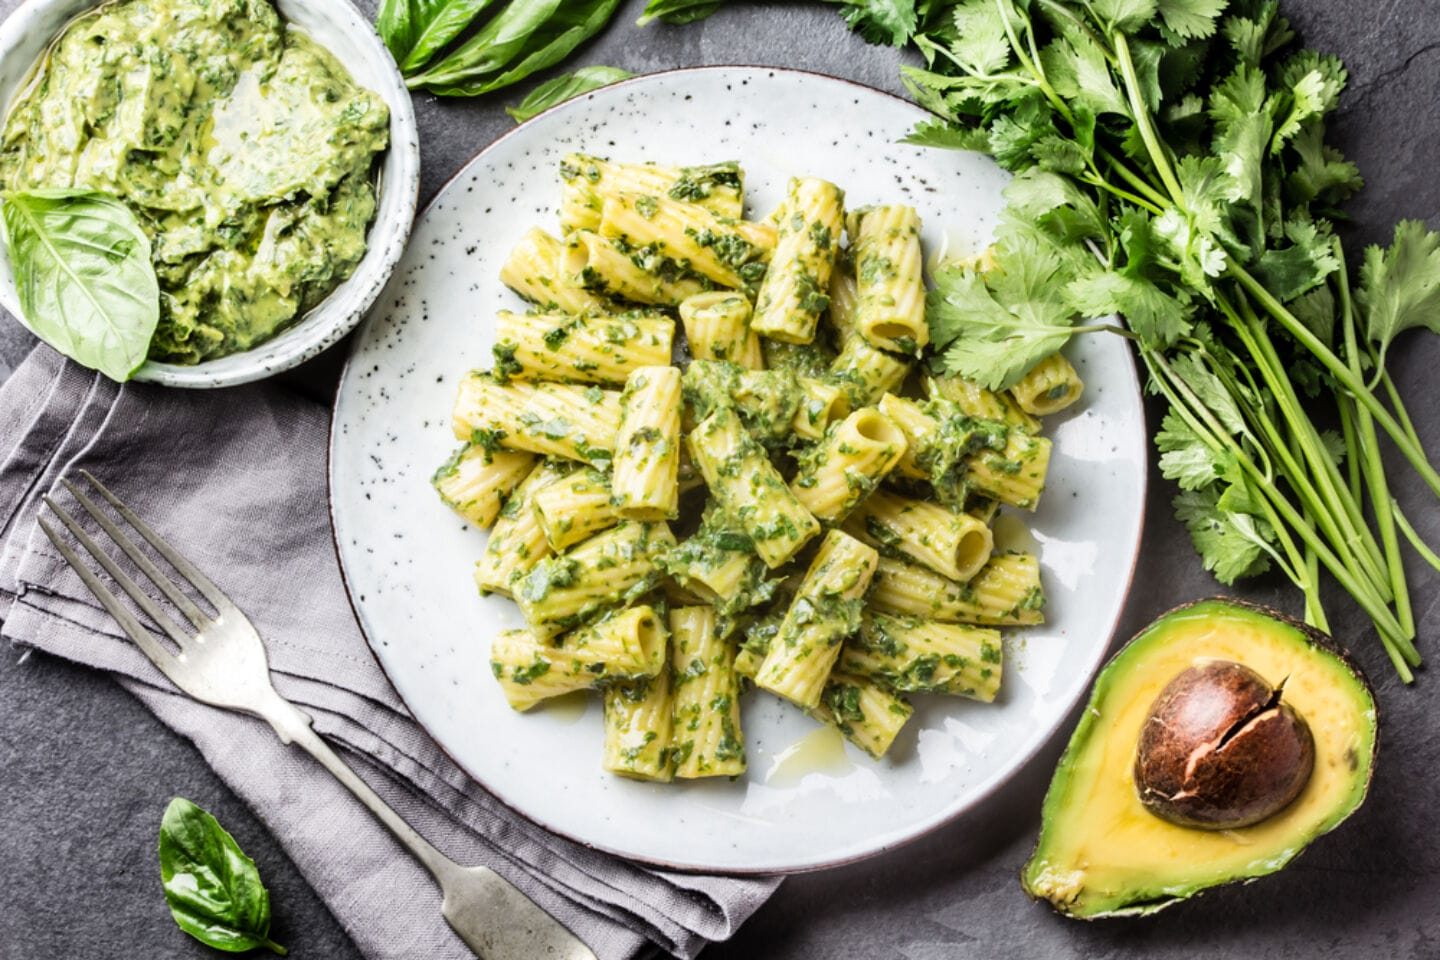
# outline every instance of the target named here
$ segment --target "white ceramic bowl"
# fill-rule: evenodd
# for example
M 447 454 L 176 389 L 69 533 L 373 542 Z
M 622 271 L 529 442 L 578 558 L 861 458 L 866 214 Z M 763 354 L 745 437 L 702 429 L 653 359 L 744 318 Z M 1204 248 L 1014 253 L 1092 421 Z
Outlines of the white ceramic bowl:
M 347 0 L 275 0 L 279 12 L 335 55 L 358 84 L 378 93 L 390 110 L 390 146 L 382 158 L 375 219 L 369 230 L 367 252 L 350 277 L 317 306 L 273 338 L 247 351 L 187 366 L 147 361 L 134 378 L 173 387 L 216 388 L 257 380 L 289 368 L 315 356 L 345 336 L 365 314 L 387 282 L 404 249 L 415 214 L 419 182 L 419 143 L 412 102 L 397 67 L 369 21 Z M 95 0 L 27 0 L 0 27 L 0 102 L 7 112 L 34 64 L 61 29 L 73 18 L 96 5 Z M 21 317 L 14 279 L 7 259 L 0 255 L 0 305 L 17 319 Z

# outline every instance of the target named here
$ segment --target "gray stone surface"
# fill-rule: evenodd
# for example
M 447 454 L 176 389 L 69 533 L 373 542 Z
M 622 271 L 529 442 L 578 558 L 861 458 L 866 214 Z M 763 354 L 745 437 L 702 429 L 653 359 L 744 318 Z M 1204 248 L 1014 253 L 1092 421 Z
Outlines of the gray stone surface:
M 1331 611 L 1337 635 L 1353 647 L 1376 681 L 1383 719 L 1382 754 L 1370 801 L 1340 832 L 1319 842 L 1289 870 L 1252 886 L 1222 890 L 1148 920 L 1081 924 L 1061 920 L 1022 896 L 1015 877 L 1034 839 L 1040 798 L 1060 748 L 1060 739 L 979 811 L 896 852 L 839 870 L 793 878 L 732 942 L 707 951 L 710 958 L 1072 958 L 1309 957 L 1440 958 L 1440 739 L 1433 677 L 1424 672 L 1411 690 L 1400 686 L 1361 617 L 1337 598 Z M 155 960 L 213 955 L 176 931 L 163 908 L 154 859 L 155 829 L 167 798 L 182 793 L 213 810 L 255 857 L 272 889 L 277 937 L 299 957 L 354 958 L 354 947 L 251 814 L 214 778 L 197 755 L 106 679 L 46 658 L 0 650 L 0 957 L 16 960 L 143 956 Z M 1362 4 L 1347 0 L 1287 0 L 1285 8 L 1313 46 L 1343 56 L 1354 80 L 1336 128 L 1338 141 L 1372 183 L 1350 208 L 1355 218 L 1346 235 L 1352 246 L 1384 239 L 1400 216 L 1440 223 L 1440 181 L 1432 174 L 1440 143 L 1440 10 L 1424 0 Z M 849 35 L 831 9 L 819 4 L 735 3 L 704 24 L 636 31 L 629 25 L 643 3 L 633 0 L 604 37 L 581 52 L 579 62 L 615 64 L 639 73 L 695 63 L 756 63 L 804 67 L 896 90 L 896 52 L 867 47 Z M 1170 490 L 1157 476 L 1152 489 L 1141 565 L 1120 631 L 1121 639 L 1178 602 L 1216 592 L 1168 510 Z M 520 92 L 475 102 L 445 102 L 419 96 L 427 201 L 467 157 L 511 126 L 500 107 Z M 1440 454 L 1440 339 L 1416 335 L 1392 352 L 1393 365 L 1428 448 Z M 1422 653 L 1440 657 L 1440 577 L 1412 562 Z M 1440 509 L 1418 481 L 1397 462 L 1396 494 L 1433 543 L 1440 539 Z M 332 391 L 340 349 L 290 375 L 289 382 L 319 398 Z M 22 358 L 31 341 L 12 320 L 0 316 L 0 376 Z M 1238 592 L 1298 613 L 1294 593 L 1269 580 Z M 0 0 L 0 16 L 14 8 L 16 0 Z

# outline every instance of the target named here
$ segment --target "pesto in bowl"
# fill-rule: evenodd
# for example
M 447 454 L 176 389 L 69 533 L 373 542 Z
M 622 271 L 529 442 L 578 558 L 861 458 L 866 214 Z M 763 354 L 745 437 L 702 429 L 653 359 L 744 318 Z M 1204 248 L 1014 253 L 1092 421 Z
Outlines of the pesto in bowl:
M 389 111 L 382 96 L 358 86 L 330 51 L 284 21 L 267 0 L 114 0 L 75 19 L 54 40 L 6 117 L 0 149 L 0 190 L 82 187 L 114 196 L 130 207 L 150 238 L 161 293 L 159 325 L 149 347 L 151 360 L 188 365 L 247 350 L 272 336 L 324 299 L 353 272 L 366 252 L 366 233 L 376 209 L 375 163 L 389 141 Z

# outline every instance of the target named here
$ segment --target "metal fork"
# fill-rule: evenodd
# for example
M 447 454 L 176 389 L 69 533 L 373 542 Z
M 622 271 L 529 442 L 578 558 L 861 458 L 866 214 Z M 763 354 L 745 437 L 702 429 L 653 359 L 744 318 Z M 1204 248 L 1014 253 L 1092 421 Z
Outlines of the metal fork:
M 181 613 L 194 630 L 183 629 L 48 495 L 42 499 L 75 539 L 121 589 L 174 643 L 179 652 L 171 652 L 142 624 L 50 524 L 39 518 L 40 527 L 98 600 L 150 660 L 181 690 L 201 702 L 255 716 L 268 722 L 283 742 L 299 744 L 351 791 L 431 873 L 443 892 L 442 914 L 457 934 L 483 960 L 526 960 L 542 956 L 554 960 L 597 960 L 592 951 L 509 882 L 487 867 L 463 867 L 449 859 L 412 828 L 357 775 L 311 727 L 309 717 L 279 694 L 272 685 L 263 641 L 246 616 L 205 576 L 88 472 L 81 473 L 135 531 L 215 609 L 207 615 L 180 586 L 162 572 L 106 512 L 66 478 L 61 480 L 66 489 L 135 565 Z

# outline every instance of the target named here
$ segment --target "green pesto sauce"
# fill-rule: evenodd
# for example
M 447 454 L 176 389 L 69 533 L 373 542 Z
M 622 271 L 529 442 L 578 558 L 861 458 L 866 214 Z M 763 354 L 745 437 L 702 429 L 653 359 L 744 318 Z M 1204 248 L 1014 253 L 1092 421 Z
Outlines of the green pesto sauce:
M 88 188 L 115 196 L 132 208 L 150 238 L 161 292 L 160 321 L 149 351 L 152 359 L 189 364 L 251 348 L 317 304 L 354 270 L 366 250 L 365 235 L 377 205 L 370 171 L 388 141 L 388 108 L 378 94 L 359 88 L 330 53 L 284 22 L 267 0 L 118 0 L 71 22 L 40 63 L 30 86 L 5 119 L 0 151 L 0 189 Z

